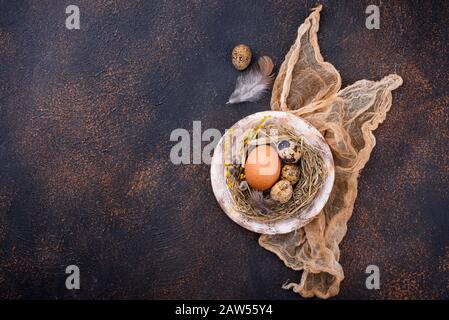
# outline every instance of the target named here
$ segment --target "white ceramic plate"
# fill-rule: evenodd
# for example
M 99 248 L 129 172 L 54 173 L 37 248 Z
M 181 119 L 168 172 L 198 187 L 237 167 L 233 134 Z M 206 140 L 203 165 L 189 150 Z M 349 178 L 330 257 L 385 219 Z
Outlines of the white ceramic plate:
M 234 132 L 243 132 L 247 129 L 256 126 L 264 116 L 271 116 L 264 123 L 277 123 L 278 125 L 287 124 L 296 131 L 298 135 L 303 136 L 306 142 L 322 151 L 322 155 L 327 169 L 327 176 L 325 182 L 317 193 L 311 204 L 303 208 L 294 216 L 283 219 L 271 221 L 260 221 L 244 214 L 238 211 L 234 208 L 231 196 L 226 183 L 224 160 L 223 147 L 226 136 L 229 131 L 221 138 L 215 149 L 211 165 L 211 181 L 214 194 L 224 212 L 236 223 L 245 228 L 254 232 L 266 234 L 280 234 L 290 232 L 302 227 L 308 223 L 322 210 L 328 199 L 334 183 L 334 164 L 332 155 L 329 146 L 316 128 L 301 118 L 290 113 L 278 111 L 267 111 L 253 114 L 244 118 L 239 121 L 232 127 Z

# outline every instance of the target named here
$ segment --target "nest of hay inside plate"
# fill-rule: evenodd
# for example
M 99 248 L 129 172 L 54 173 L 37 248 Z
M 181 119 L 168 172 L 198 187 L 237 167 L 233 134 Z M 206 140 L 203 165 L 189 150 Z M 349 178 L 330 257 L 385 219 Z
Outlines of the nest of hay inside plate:
M 237 137 L 230 131 L 230 138 L 225 145 L 225 156 L 226 178 L 227 185 L 230 192 L 234 207 L 245 215 L 251 216 L 263 221 L 283 219 L 294 216 L 311 203 L 326 179 L 326 169 L 321 151 L 307 143 L 303 137 L 297 135 L 293 129 L 284 125 L 280 126 L 273 123 L 267 123 L 265 116 L 258 125 L 245 131 L 241 136 Z M 257 145 L 268 144 L 276 148 L 279 142 L 284 140 L 294 141 L 298 144 L 301 157 L 295 164 L 299 168 L 300 174 L 299 181 L 294 184 L 292 196 L 286 203 L 280 203 L 270 198 L 270 190 L 260 191 L 253 189 L 246 183 L 244 172 L 245 161 L 250 151 Z

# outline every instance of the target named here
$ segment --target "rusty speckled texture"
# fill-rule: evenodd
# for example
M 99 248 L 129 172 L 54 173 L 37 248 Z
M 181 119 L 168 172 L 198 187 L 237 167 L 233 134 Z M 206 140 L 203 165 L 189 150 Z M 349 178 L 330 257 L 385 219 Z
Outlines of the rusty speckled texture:
M 259 247 L 256 235 L 241 228 L 222 213 L 210 187 L 209 167 L 205 165 L 174 166 L 169 162 L 170 132 L 177 127 L 192 130 L 192 121 L 201 119 L 203 128 L 219 128 L 222 132 L 244 116 L 268 109 L 269 97 L 258 104 L 251 103 L 229 107 L 224 105 L 233 88 L 237 72 L 230 63 L 230 52 L 237 43 L 248 43 L 256 57 L 269 54 L 278 67 L 296 35 L 296 29 L 316 3 L 312 1 L 160 1 L 77 1 L 81 11 L 81 31 L 69 31 L 64 26 L 66 1 L 10 1 L 0 0 L 0 298 L 156 298 L 165 299 L 188 298 L 265 298 L 298 299 L 297 294 L 279 288 L 288 279 L 299 279 L 299 273 L 288 269 L 272 254 Z M 449 10 L 447 1 L 398 1 L 381 2 L 381 30 L 365 29 L 365 7 L 381 1 L 325 1 L 320 25 L 319 40 L 323 56 L 341 72 L 344 86 L 362 78 L 373 79 L 395 72 L 403 77 L 404 85 L 393 93 L 393 106 L 385 121 L 375 132 L 377 143 L 370 160 L 360 176 L 359 195 L 341 249 L 341 260 L 346 276 L 338 298 L 449 299 L 448 131 Z M 65 266 L 76 263 L 81 268 L 82 290 L 65 290 Z M 381 290 L 365 289 L 365 267 L 376 263 L 381 269 Z

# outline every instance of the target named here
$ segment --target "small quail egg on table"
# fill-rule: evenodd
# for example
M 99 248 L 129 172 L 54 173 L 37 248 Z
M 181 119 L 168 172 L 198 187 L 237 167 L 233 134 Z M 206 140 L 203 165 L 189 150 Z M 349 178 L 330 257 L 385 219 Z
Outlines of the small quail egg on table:
M 298 166 L 293 164 L 286 164 L 282 167 L 281 174 L 281 179 L 289 181 L 292 185 L 296 184 L 299 181 L 300 177 L 300 170 Z
M 299 144 L 293 141 L 289 140 L 281 140 L 277 145 L 277 150 L 280 158 L 286 163 L 296 163 L 301 157 L 300 147 Z
M 240 44 L 235 47 L 234 48 L 232 52 L 232 62 L 235 68 L 240 71 L 246 69 L 250 63 L 252 58 L 252 53 L 249 47 L 245 45 L 241 44 Z
M 271 188 L 270 195 L 271 199 L 283 204 L 287 202 L 291 199 L 293 194 L 293 190 L 292 186 L 290 182 L 286 180 L 280 180 Z

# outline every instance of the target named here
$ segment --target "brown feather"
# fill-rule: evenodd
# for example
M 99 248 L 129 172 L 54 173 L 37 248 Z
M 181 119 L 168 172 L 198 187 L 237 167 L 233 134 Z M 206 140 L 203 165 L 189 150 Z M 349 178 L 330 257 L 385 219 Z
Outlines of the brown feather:
M 261 72 L 265 77 L 273 79 L 273 76 L 275 75 L 272 74 L 274 66 L 273 62 L 271 58 L 267 56 L 263 56 L 259 58 L 258 63 L 259 67 Z

